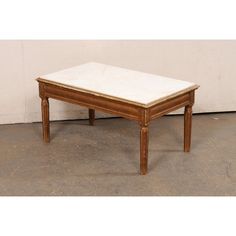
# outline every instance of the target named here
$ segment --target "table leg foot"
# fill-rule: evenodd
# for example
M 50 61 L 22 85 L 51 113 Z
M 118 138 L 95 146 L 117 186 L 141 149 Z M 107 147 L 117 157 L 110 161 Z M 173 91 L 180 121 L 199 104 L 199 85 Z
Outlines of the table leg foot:
M 149 134 L 148 130 L 148 126 L 141 126 L 140 129 L 140 173 L 141 175 L 145 175 L 147 174 L 148 160 L 148 134 Z
M 191 137 L 192 121 L 192 107 L 191 105 L 187 105 L 186 107 L 185 105 L 184 120 L 184 152 L 188 152 L 190 151 L 191 141 Z
M 92 127 L 94 125 L 95 117 L 95 110 L 93 109 L 89 109 L 89 123 Z

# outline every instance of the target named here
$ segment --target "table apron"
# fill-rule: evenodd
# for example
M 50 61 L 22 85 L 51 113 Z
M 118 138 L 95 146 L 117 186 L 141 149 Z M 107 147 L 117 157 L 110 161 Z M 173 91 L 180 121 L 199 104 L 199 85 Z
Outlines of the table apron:
M 194 90 L 189 92 L 188 92 L 162 102 L 153 106 L 149 108 L 149 114 L 150 120 L 152 120 L 162 116 L 170 112 L 191 104 L 191 106 L 194 102 Z
M 39 93 L 41 98 L 46 97 L 55 99 L 79 105 L 92 109 L 95 109 L 113 114 L 132 120 L 138 121 L 143 124 L 148 124 L 152 120 L 164 115 L 170 112 L 180 108 L 194 103 L 194 90 L 185 93 L 172 98 L 166 100 L 147 108 L 126 102 L 122 101 L 118 101 L 111 98 L 102 97 L 98 95 L 63 87 L 58 85 L 50 84 L 43 82 L 39 82 Z
M 44 83 L 40 82 L 39 87 L 40 92 L 42 97 L 43 96 L 63 101 L 83 106 L 91 109 L 95 109 L 113 114 L 118 115 L 131 120 L 135 120 L 139 121 L 140 113 L 140 107 L 135 105 L 103 97 L 97 95 L 89 94 L 85 92 L 75 90 L 54 85 Z

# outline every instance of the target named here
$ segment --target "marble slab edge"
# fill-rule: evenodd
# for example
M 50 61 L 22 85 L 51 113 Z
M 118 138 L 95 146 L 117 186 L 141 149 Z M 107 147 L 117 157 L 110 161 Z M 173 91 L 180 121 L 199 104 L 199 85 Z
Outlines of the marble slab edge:
M 118 101 L 124 102 L 138 106 L 145 108 L 148 108 L 152 106 L 160 103 L 167 100 L 183 94 L 190 91 L 198 89 L 200 86 L 196 84 L 185 89 L 179 91 L 175 93 L 169 95 L 165 97 L 161 98 L 158 99 L 146 104 L 136 102 L 118 97 L 105 94 L 86 89 L 80 88 L 74 86 L 66 85 L 62 83 L 52 81 L 44 79 L 40 77 L 36 79 L 36 81 L 59 86 L 77 91 L 84 92 L 89 94 L 93 94 L 93 95 L 102 97 L 115 100 Z

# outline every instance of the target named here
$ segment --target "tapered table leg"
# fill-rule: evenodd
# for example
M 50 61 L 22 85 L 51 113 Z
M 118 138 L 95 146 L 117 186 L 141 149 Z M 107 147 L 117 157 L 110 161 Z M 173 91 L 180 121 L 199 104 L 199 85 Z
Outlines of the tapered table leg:
M 93 126 L 94 125 L 95 117 L 95 110 L 93 109 L 89 109 L 89 124 Z
M 140 126 L 140 174 L 143 175 L 147 174 L 148 160 L 148 139 L 149 137 L 148 126 Z
M 44 142 L 50 142 L 50 132 L 49 115 L 49 103 L 48 98 L 42 98 L 41 103 L 42 119 L 43 138 Z
M 186 107 L 185 105 L 184 120 L 184 152 L 188 152 L 190 151 L 191 141 L 191 137 L 192 121 L 192 107 L 191 105 L 187 105 Z

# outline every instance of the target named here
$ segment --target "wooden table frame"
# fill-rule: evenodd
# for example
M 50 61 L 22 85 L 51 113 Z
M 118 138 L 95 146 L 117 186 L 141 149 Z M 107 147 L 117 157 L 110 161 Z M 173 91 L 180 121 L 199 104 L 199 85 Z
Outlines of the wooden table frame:
M 81 91 L 66 87 L 41 81 L 38 79 L 39 85 L 39 95 L 41 99 L 42 120 L 43 136 L 43 141 L 50 142 L 49 108 L 49 98 L 55 99 L 87 107 L 89 110 L 89 121 L 90 125 L 94 125 L 95 113 L 95 109 L 105 112 L 111 113 L 128 119 L 138 121 L 140 128 L 140 174 L 144 176 L 147 172 L 148 162 L 148 148 L 149 126 L 150 121 L 179 108 L 185 107 L 184 118 L 184 152 L 190 152 L 192 117 L 192 107 L 194 103 L 194 94 L 197 87 L 193 87 L 190 91 L 185 92 L 163 101 L 147 107 L 111 98 L 101 96 L 84 91 Z

